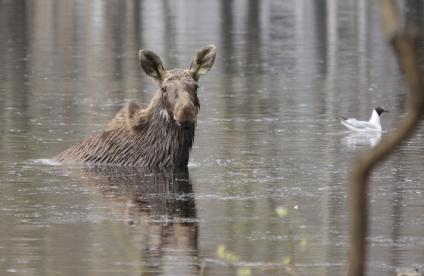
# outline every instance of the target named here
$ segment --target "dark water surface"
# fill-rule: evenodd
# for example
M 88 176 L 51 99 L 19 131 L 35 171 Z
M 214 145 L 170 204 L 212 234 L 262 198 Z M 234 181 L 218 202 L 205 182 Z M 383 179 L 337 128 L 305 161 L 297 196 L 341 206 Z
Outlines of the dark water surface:
M 376 7 L 365 1 L 227 1 L 25 1 L 1 0 L 0 8 L 0 275 L 194 275 L 250 275 L 276 275 L 290 269 L 301 275 L 343 275 L 346 271 L 349 213 L 347 174 L 354 153 L 374 144 L 380 137 L 348 134 L 338 121 L 338 116 L 353 116 L 368 119 L 372 108 L 379 105 L 391 110 L 382 119 L 383 128 L 388 131 L 405 112 L 405 93 L 404 82 L 390 48 L 383 42 Z M 199 96 L 202 107 L 188 171 L 174 173 L 111 168 L 86 169 L 49 165 L 47 159 L 92 133 L 99 132 L 129 98 L 147 104 L 157 88 L 139 68 L 137 57 L 138 48 L 155 50 L 169 68 L 188 66 L 197 50 L 208 43 L 217 45 L 217 59 L 211 72 L 200 80 Z M 373 173 L 370 191 L 371 211 L 368 275 L 392 275 L 399 270 L 424 269 L 424 146 L 424 130 L 422 124 L 415 136 Z M 422 21 L 422 3 L 407 0 L 402 14 Z M 421 10 L 416 14 L 414 2 Z

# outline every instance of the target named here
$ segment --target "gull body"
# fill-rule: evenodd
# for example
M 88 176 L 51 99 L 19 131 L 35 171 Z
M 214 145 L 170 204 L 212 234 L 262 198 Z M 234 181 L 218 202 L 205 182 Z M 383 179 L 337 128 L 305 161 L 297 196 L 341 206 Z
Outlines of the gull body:
M 350 119 L 344 118 L 342 116 L 341 124 L 348 128 L 349 130 L 357 132 L 381 132 L 382 130 L 380 119 L 380 115 L 384 112 L 389 112 L 380 107 L 376 107 L 372 112 L 370 119 L 367 121 L 361 121 L 354 118 L 348 118 Z

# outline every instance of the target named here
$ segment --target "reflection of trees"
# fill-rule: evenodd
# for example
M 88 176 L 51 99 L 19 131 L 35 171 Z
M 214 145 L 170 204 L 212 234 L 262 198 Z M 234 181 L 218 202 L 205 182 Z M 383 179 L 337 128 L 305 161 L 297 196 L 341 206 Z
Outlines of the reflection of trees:
M 422 0 L 408 0 L 403 2 L 405 2 L 405 9 L 404 7 L 405 13 L 405 18 L 407 22 L 407 23 L 412 24 L 423 27 L 424 25 L 424 4 Z
M 159 271 L 168 272 L 173 270 L 176 275 L 198 275 L 196 262 L 198 246 L 197 244 L 198 232 L 197 217 L 195 203 L 191 181 L 187 170 L 175 172 L 157 172 L 132 168 L 103 167 L 96 167 L 84 170 L 83 174 L 86 176 L 86 182 L 97 187 L 105 197 L 110 198 L 114 201 L 124 201 L 128 205 L 125 216 L 130 224 L 137 229 L 137 235 L 144 236 L 142 259 L 142 263 L 146 271 Z
M 162 8 L 162 17 L 161 21 L 163 21 L 162 32 L 162 37 L 165 42 L 163 46 L 165 50 L 163 58 L 167 61 L 168 68 L 172 68 L 173 66 L 178 67 L 177 60 L 177 56 L 172 52 L 178 49 L 177 32 L 175 31 L 176 21 L 176 17 L 173 13 L 172 1 L 166 0 L 161 0 Z
M 28 139 L 21 133 L 26 133 L 30 128 L 30 111 L 31 99 L 28 88 L 28 77 L 30 70 L 27 61 L 28 38 L 29 34 L 27 28 L 28 20 L 27 1 L 7 1 L 0 6 L 0 32 L 1 36 L 0 51 L 0 129 L 1 134 L 0 138 L 0 156 L 8 159 L 17 153 L 13 153 L 10 144 L 16 141 L 28 143 Z M 3 135 L 9 131 L 13 131 L 8 135 Z

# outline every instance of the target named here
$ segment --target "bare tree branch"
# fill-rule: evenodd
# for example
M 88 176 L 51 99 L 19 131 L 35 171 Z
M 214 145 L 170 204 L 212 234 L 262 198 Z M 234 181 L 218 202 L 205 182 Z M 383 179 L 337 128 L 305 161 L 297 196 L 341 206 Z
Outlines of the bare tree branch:
M 418 62 L 418 52 L 417 48 L 418 34 L 411 29 L 405 28 L 401 28 L 400 18 L 399 13 L 394 0 L 379 0 L 380 8 L 383 24 L 383 30 L 387 40 L 390 41 L 399 60 L 400 66 L 404 73 L 409 91 L 408 113 L 406 117 L 400 121 L 398 125 L 395 129 L 383 137 L 379 144 L 367 151 L 360 153 L 354 161 L 352 170 L 350 174 L 351 196 L 351 238 L 348 275 L 350 276 L 363 275 L 365 270 L 366 250 L 366 242 L 368 218 L 367 183 L 370 173 L 376 165 L 389 155 L 406 139 L 413 133 L 422 117 L 424 112 L 424 84 Z

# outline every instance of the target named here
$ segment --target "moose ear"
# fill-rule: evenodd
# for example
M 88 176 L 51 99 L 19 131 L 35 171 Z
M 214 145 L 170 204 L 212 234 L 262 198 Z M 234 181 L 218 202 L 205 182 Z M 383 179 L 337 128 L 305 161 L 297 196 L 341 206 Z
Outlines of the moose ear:
M 214 63 L 216 54 L 216 48 L 213 44 L 203 48 L 197 53 L 192 62 L 189 71 L 193 78 L 197 81 L 201 75 L 206 74 L 210 69 Z
M 141 49 L 138 54 L 141 67 L 142 67 L 146 74 L 153 78 L 158 85 L 161 85 L 165 75 L 165 70 L 162 63 L 161 59 L 153 52 Z

